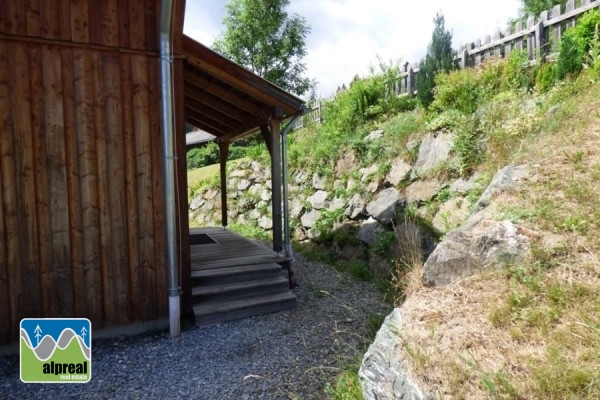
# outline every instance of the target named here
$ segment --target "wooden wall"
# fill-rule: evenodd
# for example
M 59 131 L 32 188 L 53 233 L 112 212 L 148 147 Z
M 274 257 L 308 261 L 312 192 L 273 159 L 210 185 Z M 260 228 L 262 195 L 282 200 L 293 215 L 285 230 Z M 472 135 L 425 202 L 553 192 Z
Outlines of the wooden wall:
M 157 318 L 167 314 L 166 297 L 163 161 L 160 121 L 160 98 L 158 46 L 158 25 L 159 2 L 155 0 L 28 0 L 0 0 L 0 170 L 0 344 L 16 340 L 20 319 L 27 317 L 88 317 L 95 328 Z

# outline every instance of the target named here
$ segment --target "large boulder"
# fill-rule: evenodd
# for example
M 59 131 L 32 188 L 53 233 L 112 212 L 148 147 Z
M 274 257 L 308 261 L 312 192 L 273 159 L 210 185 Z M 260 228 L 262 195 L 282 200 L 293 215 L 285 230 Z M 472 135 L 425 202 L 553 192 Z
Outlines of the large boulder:
M 507 166 L 499 170 L 494 176 L 491 182 L 479 199 L 475 205 L 474 210 L 478 211 L 487 206 L 490 202 L 492 198 L 501 192 L 516 185 L 526 178 L 528 174 L 527 166 L 523 165 L 521 166 Z
M 433 399 L 430 395 L 426 394 L 411 378 L 407 371 L 407 362 L 400 356 L 403 352 L 402 331 L 402 317 L 400 309 L 396 308 L 387 316 L 374 341 L 370 346 L 363 359 L 359 372 L 359 377 L 362 393 L 365 400 L 418 400 Z
M 443 186 L 440 182 L 433 180 L 427 180 L 423 181 L 418 181 L 413 183 L 407 187 L 405 192 L 407 201 L 408 203 L 416 202 L 416 203 L 428 201 L 435 197 Z
M 423 280 L 426 285 L 437 286 L 446 285 L 460 278 L 468 276 L 482 269 L 500 267 L 504 265 L 523 262 L 530 250 L 532 239 L 536 238 L 536 234 L 518 226 L 509 221 L 496 221 L 488 215 L 482 212 L 472 217 L 458 229 L 448 233 L 424 264 Z
M 327 178 L 324 176 L 322 176 L 315 172 L 313 175 L 312 180 L 312 184 L 313 188 L 319 190 L 323 190 L 326 188 L 327 182 Z
M 389 172 L 386 177 L 386 182 L 392 185 L 392 186 L 396 186 L 407 178 L 409 173 L 411 170 L 412 166 L 407 163 L 401 159 L 397 159 L 392 162 L 391 168 Z
M 359 230 L 357 235 L 357 239 L 366 244 L 370 246 L 376 244 L 379 239 L 379 234 L 386 232 L 386 230 L 384 226 L 376 220 L 371 217 L 363 223 Z
M 449 133 L 441 133 L 436 136 L 430 132 L 423 140 L 420 145 L 417 159 L 412 169 L 411 178 L 414 179 L 437 167 L 442 163 L 448 160 L 453 146 L 454 136 Z
M 361 215 L 364 211 L 366 204 L 365 200 L 360 196 L 357 192 L 350 200 L 347 207 L 345 211 L 346 216 L 351 219 L 355 219 Z
M 320 212 L 317 210 L 312 210 L 309 212 L 304 214 L 301 218 L 301 222 L 302 226 L 307 228 L 311 228 L 315 226 L 317 221 L 320 216 Z
M 326 208 L 326 202 L 328 195 L 328 193 L 324 191 L 320 190 L 311 195 L 307 200 L 311 205 L 313 209 L 317 209 L 318 210 Z
M 396 207 L 400 200 L 399 192 L 394 188 L 389 188 L 379 192 L 373 201 L 368 204 L 366 208 L 368 213 L 376 219 L 384 223 L 390 223 L 396 218 Z
M 437 231 L 441 233 L 447 233 L 457 228 L 468 219 L 470 212 L 470 205 L 467 199 L 460 197 L 456 197 L 442 204 L 432 221 L 432 227 Z

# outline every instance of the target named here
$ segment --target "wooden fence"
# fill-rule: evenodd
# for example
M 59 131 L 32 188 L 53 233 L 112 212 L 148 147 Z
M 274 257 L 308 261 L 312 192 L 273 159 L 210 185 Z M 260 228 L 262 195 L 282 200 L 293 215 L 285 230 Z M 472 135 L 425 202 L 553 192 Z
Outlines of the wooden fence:
M 510 54 L 513 50 L 526 52 L 530 61 L 535 63 L 539 58 L 543 61 L 556 59 L 561 39 L 565 31 L 574 26 L 584 13 L 600 6 L 600 0 L 568 0 L 564 5 L 557 5 L 550 10 L 542 12 L 537 18 L 531 17 L 524 21 L 517 21 L 514 25 L 510 25 L 503 31 L 498 31 L 492 36 L 488 35 L 484 38 L 461 46 L 457 52 L 455 59 L 460 69 L 480 66 L 485 60 L 491 57 L 504 57 Z M 407 62 L 401 66 L 397 79 L 392 83 L 391 92 L 397 95 L 414 94 L 416 90 L 416 80 L 419 70 L 418 63 L 412 64 Z M 294 129 L 299 129 L 311 123 L 321 123 L 324 100 L 320 100 L 309 106 L 310 111 L 295 122 Z

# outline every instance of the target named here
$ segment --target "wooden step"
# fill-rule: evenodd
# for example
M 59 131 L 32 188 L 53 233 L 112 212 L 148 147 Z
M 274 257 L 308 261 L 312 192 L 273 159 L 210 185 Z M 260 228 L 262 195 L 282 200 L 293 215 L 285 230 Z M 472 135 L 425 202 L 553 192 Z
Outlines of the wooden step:
M 289 281 L 283 274 L 276 277 L 250 281 L 238 282 L 210 285 L 199 285 L 192 288 L 192 296 L 194 302 L 206 304 L 212 302 L 233 300 L 264 296 L 287 292 L 289 289 Z
M 194 270 L 191 274 L 193 286 L 206 286 L 239 282 L 258 280 L 278 277 L 281 275 L 282 267 L 275 263 L 264 263 L 241 266 Z
M 296 307 L 296 298 L 290 291 L 272 295 L 248 298 L 215 303 L 211 304 L 199 304 L 193 307 L 196 317 L 196 323 L 199 325 L 209 325 L 217 323 L 259 315 L 287 310 L 290 310 Z

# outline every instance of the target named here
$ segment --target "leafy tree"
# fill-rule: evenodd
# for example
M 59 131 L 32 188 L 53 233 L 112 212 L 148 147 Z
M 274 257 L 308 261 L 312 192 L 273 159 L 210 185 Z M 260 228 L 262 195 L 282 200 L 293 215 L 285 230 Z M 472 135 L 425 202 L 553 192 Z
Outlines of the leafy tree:
M 431 43 L 429 44 L 427 53 L 424 59 L 419 62 L 419 70 L 416 81 L 417 97 L 420 104 L 427 107 L 433 100 L 433 90 L 435 86 L 435 76 L 440 72 L 447 72 L 455 68 L 456 64 L 454 60 L 454 52 L 452 48 L 452 33 L 446 30 L 445 25 L 445 20 L 443 14 L 437 14 L 434 20 L 434 28 Z
M 302 74 L 307 70 L 302 60 L 307 53 L 305 40 L 310 30 L 305 19 L 295 14 L 291 16 L 287 13 L 286 8 L 289 4 L 289 0 L 230 0 L 226 7 L 227 14 L 223 21 L 226 29 L 216 40 L 212 46 L 215 50 L 267 80 L 279 86 L 284 89 L 300 95 L 304 94 L 311 86 L 312 82 Z
M 521 13 L 526 17 L 533 16 L 538 17 L 541 12 L 552 9 L 556 4 L 562 4 L 566 2 L 566 0 L 521 0 L 522 4 L 522 8 Z

